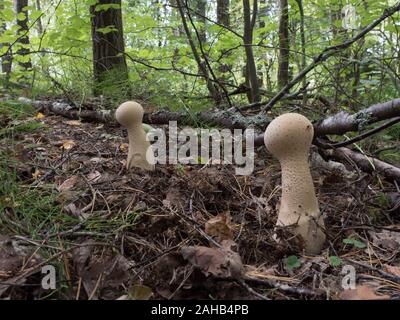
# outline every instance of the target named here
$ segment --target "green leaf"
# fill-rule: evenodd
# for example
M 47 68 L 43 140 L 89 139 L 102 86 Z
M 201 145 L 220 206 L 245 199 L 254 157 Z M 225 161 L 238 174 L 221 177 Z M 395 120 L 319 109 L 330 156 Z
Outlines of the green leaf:
M 330 256 L 329 258 L 329 262 L 331 266 L 336 267 L 340 266 L 343 262 L 341 258 L 337 256 Z
M 301 266 L 301 262 L 298 258 L 297 256 L 293 255 L 291 256 L 289 256 L 286 260 L 286 266 L 289 271 L 299 267 Z
M 353 245 L 355 247 L 362 249 L 367 247 L 366 244 L 358 240 L 354 239 L 346 238 L 348 239 L 343 239 L 343 243 Z
M 26 17 L 25 13 L 21 12 L 19 14 L 18 12 L 17 19 L 17 20 L 22 21 L 23 21 L 27 18 Z
M 0 16 L 5 19 L 4 20 L 8 21 L 12 21 L 14 18 L 15 17 L 14 12 L 12 9 L 8 8 L 3 8 L 0 14 Z

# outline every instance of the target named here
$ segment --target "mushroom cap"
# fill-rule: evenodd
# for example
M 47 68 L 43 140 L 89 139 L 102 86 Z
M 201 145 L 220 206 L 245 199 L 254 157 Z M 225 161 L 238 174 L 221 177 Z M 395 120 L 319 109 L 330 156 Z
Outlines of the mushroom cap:
M 129 127 L 133 124 L 141 123 L 143 118 L 144 111 L 142 106 L 138 103 L 134 101 L 128 101 L 123 103 L 116 109 L 115 116 L 116 119 L 122 126 Z
M 273 155 L 279 159 L 285 158 L 290 155 L 307 155 L 313 138 L 314 131 L 312 123 L 304 116 L 296 113 L 286 113 L 274 119 L 267 128 L 264 135 L 264 142 L 267 148 Z

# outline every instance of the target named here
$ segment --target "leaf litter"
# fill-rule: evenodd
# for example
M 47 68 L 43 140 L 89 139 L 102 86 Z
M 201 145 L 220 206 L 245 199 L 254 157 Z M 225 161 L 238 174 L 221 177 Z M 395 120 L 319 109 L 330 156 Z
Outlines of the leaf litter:
M 232 166 L 212 165 L 160 165 L 154 173 L 137 170 L 127 172 L 122 168 L 127 154 L 126 133 L 120 128 L 66 120 L 57 116 L 39 117 L 51 130 L 14 136 L 16 144 L 22 146 L 12 151 L 6 141 L 0 141 L 0 152 L 15 157 L 15 170 L 18 183 L 41 191 L 56 190 L 56 203 L 61 209 L 56 221 L 47 221 L 34 235 L 24 229 L 24 221 L 16 219 L 21 213 L 18 201 L 0 194 L 0 202 L 5 211 L 0 233 L 5 242 L 18 244 L 13 250 L 8 243 L 6 251 L 0 251 L 0 298 L 39 298 L 50 293 L 40 288 L 40 263 L 45 259 L 56 266 L 62 285 L 54 295 L 61 299 L 201 299 L 259 299 L 260 295 L 273 299 L 395 299 L 400 297 L 400 283 L 393 280 L 399 275 L 400 255 L 400 218 L 395 210 L 389 211 L 379 205 L 376 195 L 382 192 L 392 195 L 398 192 L 392 185 L 371 175 L 341 175 L 340 171 L 314 166 L 312 170 L 321 209 L 328 227 L 327 234 L 328 241 L 322 253 L 315 257 L 306 256 L 291 244 L 277 246 L 273 237 L 279 203 L 280 172 L 278 163 L 267 154 L 264 148 L 257 149 L 254 174 L 247 176 L 236 176 Z M 358 283 L 355 291 L 342 289 L 342 267 L 350 263 L 356 270 Z M 35 148 L 26 148 L 34 140 Z M 391 274 L 395 278 L 385 278 L 384 274 Z M 28 289 L 25 285 L 33 286 L 36 290 Z

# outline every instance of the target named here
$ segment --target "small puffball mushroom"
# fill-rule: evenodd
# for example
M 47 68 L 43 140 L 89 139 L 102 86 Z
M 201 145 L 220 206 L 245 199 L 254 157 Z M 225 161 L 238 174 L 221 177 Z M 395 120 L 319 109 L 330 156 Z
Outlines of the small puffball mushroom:
M 320 213 L 308 162 L 309 151 L 313 137 L 314 131 L 312 123 L 305 117 L 296 113 L 288 113 L 280 116 L 273 120 L 266 129 L 264 136 L 264 141 L 267 148 L 279 161 L 281 165 L 282 177 L 282 194 L 280 207 L 278 217 L 277 226 L 292 226 L 294 234 L 300 236 L 303 241 L 305 252 L 311 254 L 319 254 L 325 241 L 324 222 Z
M 135 166 L 146 170 L 155 170 L 153 152 L 150 143 L 146 139 L 146 135 L 142 125 L 144 111 L 142 106 L 136 102 L 132 101 L 128 101 L 121 104 L 116 110 L 115 117 L 118 122 L 128 130 L 129 148 L 126 166 L 128 170 Z

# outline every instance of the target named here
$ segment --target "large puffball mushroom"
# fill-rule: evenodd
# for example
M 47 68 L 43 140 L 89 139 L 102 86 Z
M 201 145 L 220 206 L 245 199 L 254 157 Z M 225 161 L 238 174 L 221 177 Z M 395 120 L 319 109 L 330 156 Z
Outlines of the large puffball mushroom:
M 146 135 L 142 123 L 144 111 L 142 106 L 138 103 L 133 101 L 129 101 L 121 104 L 116 110 L 115 117 L 118 122 L 128 130 L 129 148 L 126 166 L 128 170 L 135 166 L 146 170 L 154 170 L 154 155 L 150 143 L 146 139 Z
M 266 129 L 264 136 L 264 141 L 267 148 L 279 161 L 281 165 L 282 179 L 282 194 L 280 207 L 278 217 L 277 226 L 291 226 L 294 234 L 301 237 L 306 254 L 319 254 L 325 241 L 324 224 L 319 208 L 316 196 L 308 162 L 309 151 L 313 137 L 314 132 L 312 123 L 305 117 L 296 113 L 288 113 L 280 116 L 273 120 Z

